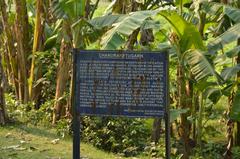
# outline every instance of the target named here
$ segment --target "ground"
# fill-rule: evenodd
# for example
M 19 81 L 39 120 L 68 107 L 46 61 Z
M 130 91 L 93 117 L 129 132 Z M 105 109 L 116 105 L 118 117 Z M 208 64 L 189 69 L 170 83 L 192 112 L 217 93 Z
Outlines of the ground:
M 27 126 L 20 124 L 11 125 L 0 127 L 0 159 L 72 159 L 72 141 L 70 137 L 63 139 L 59 138 L 56 134 L 54 130 L 43 128 L 41 127 Z M 81 156 L 85 158 L 94 159 L 125 159 L 123 157 L 109 153 L 107 153 L 97 149 L 90 145 L 85 143 L 81 143 Z

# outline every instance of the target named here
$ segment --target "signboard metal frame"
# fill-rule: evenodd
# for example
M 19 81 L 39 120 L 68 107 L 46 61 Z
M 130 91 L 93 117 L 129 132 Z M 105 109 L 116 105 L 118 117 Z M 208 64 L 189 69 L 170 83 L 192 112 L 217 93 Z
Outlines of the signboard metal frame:
M 80 159 L 80 115 L 81 115 L 77 109 L 77 102 L 76 93 L 78 90 L 77 86 L 76 88 L 76 84 L 77 76 L 76 78 L 77 62 L 77 57 L 81 52 L 81 50 L 77 49 L 73 49 L 73 62 L 72 85 L 72 90 L 71 95 L 72 93 L 72 100 L 71 98 L 72 104 L 73 124 L 73 159 Z M 166 98 L 165 105 L 166 103 L 164 115 L 165 123 L 165 143 L 166 149 L 165 151 L 166 159 L 170 159 L 170 121 L 169 102 L 169 57 L 167 51 L 163 51 L 167 53 L 166 65 L 165 69 L 166 77 L 166 89 L 165 96 Z M 90 50 L 88 51 L 102 52 L 104 51 Z M 152 51 L 148 51 L 146 52 L 139 52 L 142 53 L 149 53 Z M 131 51 L 131 53 L 139 53 L 136 51 Z M 125 52 L 123 51 L 113 51 L 117 53 L 120 52 Z M 156 50 L 154 53 L 161 53 L 162 51 L 157 52 Z M 143 116 L 145 118 L 149 118 L 150 116 L 149 117 Z M 86 51 L 87 50 L 83 51 L 86 52 Z M 110 115 L 109 115 L 107 116 L 112 116 Z

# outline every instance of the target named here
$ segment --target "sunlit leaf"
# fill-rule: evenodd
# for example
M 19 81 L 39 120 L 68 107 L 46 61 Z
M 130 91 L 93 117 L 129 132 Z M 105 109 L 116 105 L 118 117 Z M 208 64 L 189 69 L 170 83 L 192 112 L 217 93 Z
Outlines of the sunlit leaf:
M 181 114 L 186 113 L 190 110 L 188 109 L 171 109 L 170 112 L 170 122 L 174 122 Z
M 210 42 L 209 42 L 208 46 L 209 52 L 214 53 L 219 50 L 223 48 L 223 46 L 230 43 L 234 41 L 237 41 L 240 36 L 240 23 L 239 23 L 235 25 L 221 35 L 216 38 Z
M 187 52 L 186 51 L 184 58 L 190 67 L 191 71 L 194 75 L 194 76 L 197 81 L 202 79 L 208 76 L 213 76 L 217 79 L 218 83 L 222 83 L 222 79 L 220 75 L 216 72 L 214 67 L 213 65 L 208 58 L 206 53 L 202 51 L 198 50 L 192 50 Z
M 228 80 L 234 77 L 236 77 L 237 74 L 240 70 L 240 64 L 237 65 L 232 67 L 226 68 L 223 70 L 222 74 L 221 74 L 224 80 Z

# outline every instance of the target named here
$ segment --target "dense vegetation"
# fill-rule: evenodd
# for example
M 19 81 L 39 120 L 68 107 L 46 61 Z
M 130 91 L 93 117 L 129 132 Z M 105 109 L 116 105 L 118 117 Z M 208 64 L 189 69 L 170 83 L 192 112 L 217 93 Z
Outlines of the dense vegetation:
M 213 1 L 197 0 L 177 0 L 173 1 L 163 0 L 115 0 L 111 2 L 106 0 L 0 0 L 0 124 L 5 125 L 12 122 L 20 122 L 24 124 L 39 125 L 56 129 L 60 136 L 65 137 L 72 133 L 72 108 L 71 104 L 72 74 L 72 61 L 71 54 L 72 48 L 104 50 L 168 50 L 170 54 L 170 79 L 172 158 L 214 158 L 235 159 L 240 158 L 240 43 L 240 0 L 217 0 Z M 129 156 L 141 155 L 151 157 L 164 157 L 164 129 L 161 119 L 138 119 L 81 117 L 81 136 L 84 141 L 88 142 L 101 149 Z

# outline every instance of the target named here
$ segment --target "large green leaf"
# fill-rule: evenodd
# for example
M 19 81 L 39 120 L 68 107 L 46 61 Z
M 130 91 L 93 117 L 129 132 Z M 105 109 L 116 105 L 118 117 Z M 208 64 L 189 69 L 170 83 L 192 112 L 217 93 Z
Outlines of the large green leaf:
M 228 80 L 232 78 L 232 77 L 236 77 L 237 74 L 240 70 L 240 64 L 237 65 L 232 67 L 226 68 L 223 70 L 222 75 L 222 76 L 224 80 Z
M 44 46 L 44 51 L 51 49 L 55 46 L 57 41 L 58 36 L 59 35 L 55 34 L 54 35 L 50 37 L 45 41 Z
M 233 7 L 228 5 L 226 5 L 222 3 L 210 2 L 206 1 L 201 4 L 203 4 L 202 6 L 202 10 L 206 12 L 208 14 L 212 16 L 220 16 L 221 14 L 226 15 L 232 20 L 236 23 L 239 23 L 240 21 L 240 9 L 238 8 Z
M 218 84 L 216 82 L 204 80 L 202 80 L 200 81 L 194 84 L 196 85 L 194 86 L 197 91 L 203 92 L 206 88 L 211 87 L 218 86 Z
M 232 58 L 239 55 L 240 51 L 240 46 L 236 46 L 236 47 L 229 51 L 228 51 L 225 53 L 227 57 Z
M 199 50 L 190 50 L 192 51 L 188 51 L 184 54 L 184 58 L 190 67 L 191 71 L 194 75 L 195 79 L 198 81 L 210 75 L 214 76 L 217 80 L 219 84 L 220 83 L 222 82 L 222 79 L 220 75 L 216 72 L 214 67 L 213 65 L 208 58 L 207 53 Z
M 159 14 L 165 18 L 170 24 L 176 32 L 178 35 L 180 39 L 180 45 L 182 54 L 183 53 L 188 50 L 190 49 L 194 49 L 205 50 L 205 46 L 204 45 L 200 34 L 196 27 L 192 24 L 188 22 L 184 19 L 179 14 L 175 12 L 161 11 Z
M 69 18 L 73 21 L 75 21 L 80 17 L 84 16 L 85 10 L 85 0 L 53 0 L 52 5 L 52 10 L 55 16 L 60 19 L 64 19 Z
M 219 101 L 222 96 L 222 92 L 221 89 L 217 88 L 208 87 L 204 92 L 204 94 L 203 94 L 205 99 L 209 98 L 208 99 L 210 100 L 215 104 Z
M 202 2 L 201 11 L 203 11 L 208 14 L 214 16 L 219 16 L 223 11 L 223 5 L 219 3 L 206 1 L 204 2 Z
M 224 11 L 225 14 L 236 23 L 240 23 L 240 9 L 229 6 L 225 6 Z
M 125 15 L 119 14 L 121 15 L 106 15 L 101 17 L 97 17 L 93 19 L 89 20 L 89 23 L 93 26 L 98 28 L 111 27 L 114 23 L 118 23 L 119 22 L 124 18 L 127 16 Z
M 133 31 L 143 26 L 147 26 L 146 22 L 148 18 L 153 16 L 159 13 L 159 15 L 165 18 L 174 29 L 177 33 L 180 38 L 180 41 L 181 51 L 184 52 L 190 49 L 196 49 L 205 50 L 205 46 L 204 45 L 200 34 L 197 29 L 194 25 L 189 23 L 185 20 L 179 15 L 175 12 L 161 11 L 155 10 L 153 11 L 142 11 L 134 12 L 127 16 L 123 18 L 120 22 L 113 24 L 113 28 L 106 33 L 101 42 L 103 50 L 104 49 L 116 49 L 120 47 L 123 43 L 122 43 L 117 39 L 113 39 L 116 37 L 120 37 L 115 35 L 115 34 L 119 34 L 125 36 L 125 37 L 130 35 L 134 32 Z M 156 26 L 158 25 L 153 25 Z
M 230 118 L 237 121 L 240 121 L 240 89 L 238 89 L 236 93 L 234 98 L 233 103 L 232 109 L 230 113 Z
M 101 43 L 103 49 L 106 50 L 117 49 L 122 46 L 123 42 L 123 38 L 120 36 L 128 36 L 132 34 L 133 32 L 134 31 L 139 28 L 143 25 L 145 20 L 150 17 L 156 15 L 158 11 L 156 10 L 152 11 L 140 11 L 131 13 L 127 16 L 123 18 L 120 22 L 113 24 L 113 28 L 108 31 L 103 37 Z
M 89 23 L 86 19 L 80 18 L 78 21 L 73 24 L 72 23 L 72 28 L 73 40 L 75 47 L 82 48 L 83 48 L 87 45 L 88 45 L 92 42 L 96 41 L 100 37 L 102 33 L 101 30 L 96 30 L 96 28 Z
M 190 110 L 188 109 L 171 109 L 170 112 L 170 122 L 174 122 L 181 114 L 186 113 Z
M 210 53 L 214 53 L 219 50 L 223 48 L 223 46 L 230 43 L 238 40 L 239 37 L 240 39 L 240 23 L 233 25 L 229 30 L 228 30 L 221 35 L 216 38 L 210 42 L 209 41 L 208 48 Z

